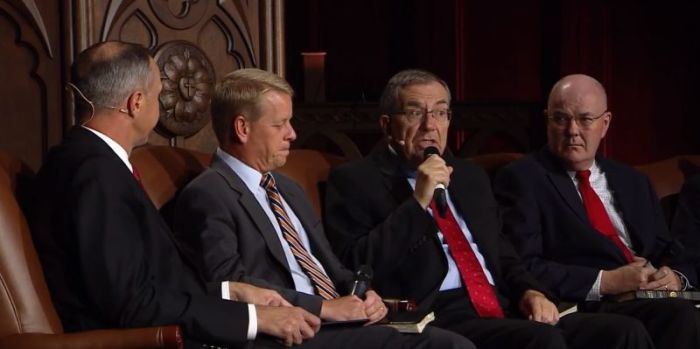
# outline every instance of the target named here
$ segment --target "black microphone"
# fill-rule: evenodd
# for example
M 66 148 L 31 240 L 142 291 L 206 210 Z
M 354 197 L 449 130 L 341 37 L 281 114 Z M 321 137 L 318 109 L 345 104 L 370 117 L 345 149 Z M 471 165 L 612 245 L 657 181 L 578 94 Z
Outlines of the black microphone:
M 444 184 L 438 183 L 435 188 L 433 198 L 435 201 L 438 213 L 440 217 L 445 218 L 447 210 L 447 202 L 445 188 Z M 435 155 L 440 156 L 439 150 L 435 146 L 431 146 L 424 149 L 424 158 L 426 159 L 430 156 Z
M 353 284 L 349 295 L 355 295 L 361 298 L 363 298 L 366 292 L 369 288 L 373 277 L 373 271 L 371 267 L 367 265 L 361 265 L 355 273 Z

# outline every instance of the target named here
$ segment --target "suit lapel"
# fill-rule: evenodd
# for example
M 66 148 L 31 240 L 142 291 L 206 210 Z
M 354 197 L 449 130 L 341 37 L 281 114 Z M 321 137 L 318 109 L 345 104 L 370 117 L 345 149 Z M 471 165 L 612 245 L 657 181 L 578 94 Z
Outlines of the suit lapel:
M 383 183 L 394 198 L 397 204 L 402 202 L 414 192 L 406 179 L 405 170 L 401 168 L 401 162 L 398 156 L 390 152 L 387 145 L 382 143 L 378 146 L 382 147 L 374 150 L 371 155 L 371 159 L 380 170 Z
M 250 218 L 265 241 L 266 246 L 277 261 L 291 274 L 281 243 L 271 222 L 257 200 L 240 178 L 224 161 L 215 156 L 211 166 L 215 171 L 221 175 L 233 191 L 238 194 L 238 201 L 240 205 Z
M 581 199 L 572 180 L 567 173 L 552 157 L 546 150 L 542 150 L 539 154 L 540 161 L 544 166 L 548 180 L 550 181 L 564 201 L 569 207 L 584 223 L 589 224 L 590 223 Z

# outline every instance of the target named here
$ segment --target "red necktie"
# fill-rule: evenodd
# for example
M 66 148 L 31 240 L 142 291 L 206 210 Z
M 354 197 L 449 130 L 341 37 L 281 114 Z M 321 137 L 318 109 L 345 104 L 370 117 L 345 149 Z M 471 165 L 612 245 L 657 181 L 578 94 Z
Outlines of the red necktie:
M 608 215 L 602 202 L 599 197 L 591 187 L 589 179 L 591 173 L 589 169 L 584 171 L 577 171 L 576 175 L 579 181 L 579 189 L 587 215 L 593 227 L 604 236 L 612 241 L 623 253 L 627 261 L 631 263 L 633 260 L 633 254 L 624 244 L 614 227 Z
M 490 285 L 482 267 L 448 206 L 444 219 L 437 214 L 437 211 L 434 199 L 430 205 L 434 214 L 434 218 L 447 243 L 468 292 L 470 300 L 480 317 L 485 318 L 504 318 L 504 314 L 495 294 L 494 288 Z
M 138 183 L 141 188 L 145 191 L 140 174 L 136 167 L 132 165 L 132 170 L 133 168 L 132 174 L 134 178 Z

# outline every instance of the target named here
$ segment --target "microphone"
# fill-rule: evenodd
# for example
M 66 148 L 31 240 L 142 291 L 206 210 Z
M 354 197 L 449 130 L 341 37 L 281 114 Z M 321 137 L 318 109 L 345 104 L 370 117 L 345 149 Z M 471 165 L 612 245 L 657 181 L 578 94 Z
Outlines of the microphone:
M 355 295 L 361 298 L 363 298 L 366 292 L 369 288 L 373 277 L 373 272 L 372 268 L 368 265 L 361 265 L 355 273 L 353 284 L 349 295 Z
M 435 201 L 438 213 L 440 217 L 445 218 L 447 210 L 447 202 L 445 188 L 444 184 L 438 183 L 435 188 L 433 198 Z M 424 158 L 426 159 L 430 156 L 435 155 L 440 156 L 439 150 L 435 146 L 431 146 L 424 149 Z

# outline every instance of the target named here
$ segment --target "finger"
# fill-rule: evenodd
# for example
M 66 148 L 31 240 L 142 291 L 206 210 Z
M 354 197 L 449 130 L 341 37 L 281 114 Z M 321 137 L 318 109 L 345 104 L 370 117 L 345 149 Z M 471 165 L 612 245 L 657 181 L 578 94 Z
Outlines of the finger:
M 635 256 L 634 255 L 633 260 L 630 264 L 634 265 L 643 266 L 647 263 L 647 259 L 643 257 Z
M 663 289 L 666 284 L 664 280 L 656 280 L 650 282 L 645 285 L 644 285 L 642 289 Z
M 301 330 L 301 328 L 297 328 L 294 332 L 293 330 L 293 342 L 298 345 L 302 343 L 304 337 L 303 336 Z M 302 323 L 303 325 L 303 322 Z
M 310 327 L 308 323 L 302 321 L 300 325 L 300 334 L 303 339 L 308 339 L 313 338 L 316 332 L 316 331 L 311 325 Z
M 320 328 L 321 322 L 320 318 L 302 309 L 302 313 L 305 324 L 306 323 L 317 333 Z

